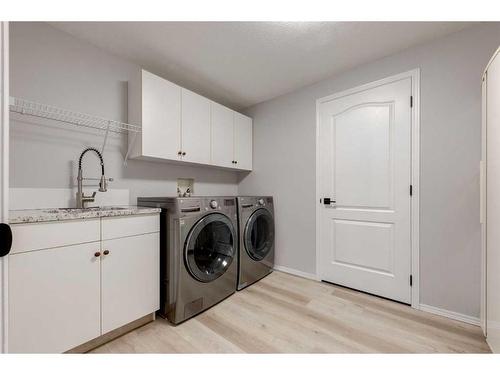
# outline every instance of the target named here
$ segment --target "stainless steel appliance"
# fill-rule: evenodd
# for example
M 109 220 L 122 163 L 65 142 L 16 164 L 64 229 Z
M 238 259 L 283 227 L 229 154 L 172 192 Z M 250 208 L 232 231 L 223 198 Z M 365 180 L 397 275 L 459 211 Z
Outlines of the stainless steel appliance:
M 274 267 L 274 242 L 275 234 L 273 197 L 237 197 L 238 209 L 239 245 L 238 270 L 238 284 L 237 289 L 240 290 L 271 273 Z
M 161 219 L 160 242 L 161 249 L 160 254 L 160 314 L 175 324 L 179 323 L 203 311 L 226 298 L 236 291 L 237 273 L 237 210 L 235 197 L 191 197 L 183 198 L 175 197 L 138 198 L 138 206 L 162 207 Z

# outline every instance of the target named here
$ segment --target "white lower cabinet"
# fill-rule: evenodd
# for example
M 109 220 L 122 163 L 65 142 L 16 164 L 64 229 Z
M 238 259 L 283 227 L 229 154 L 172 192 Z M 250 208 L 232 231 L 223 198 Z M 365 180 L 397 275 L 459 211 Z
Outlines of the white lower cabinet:
M 57 353 L 66 351 L 101 335 L 100 320 L 100 259 L 93 254 L 99 250 L 100 242 L 84 244 L 15 254 L 9 257 L 9 352 L 18 353 Z
M 159 307 L 159 214 L 111 218 L 102 218 L 99 226 L 95 225 L 96 220 L 79 221 L 78 231 L 85 230 L 96 231 L 90 237 L 104 240 L 78 244 L 66 245 L 71 230 L 75 225 L 75 221 L 52 223 L 12 225 L 14 239 L 19 234 L 29 237 L 31 232 L 43 238 L 44 225 L 49 237 L 59 227 L 61 235 L 61 244 L 55 238 L 50 241 L 51 248 L 33 250 L 33 246 L 27 246 L 27 250 L 23 250 L 21 241 L 9 259 L 9 353 L 59 353 L 67 351 L 156 311 Z
M 102 305 L 102 335 L 159 309 L 159 237 L 157 233 L 151 233 L 137 236 L 107 240 L 102 243 L 103 254 L 101 259 Z

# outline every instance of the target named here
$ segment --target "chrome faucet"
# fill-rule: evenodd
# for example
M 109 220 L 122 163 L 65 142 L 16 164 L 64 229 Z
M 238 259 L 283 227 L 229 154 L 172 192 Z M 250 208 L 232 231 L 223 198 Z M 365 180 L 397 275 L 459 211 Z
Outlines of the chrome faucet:
M 95 201 L 96 192 L 94 191 L 91 196 L 86 196 L 83 191 L 83 180 L 93 180 L 88 178 L 83 178 L 82 169 L 82 159 L 85 154 L 90 151 L 95 152 L 98 156 L 100 160 L 102 174 L 99 180 L 99 192 L 107 192 L 107 181 L 104 172 L 104 163 L 103 158 L 100 152 L 96 148 L 89 147 L 82 152 L 79 158 L 78 167 L 78 175 L 77 179 L 78 185 L 78 190 L 76 194 L 76 202 L 77 208 L 85 208 L 86 203 L 93 202 Z

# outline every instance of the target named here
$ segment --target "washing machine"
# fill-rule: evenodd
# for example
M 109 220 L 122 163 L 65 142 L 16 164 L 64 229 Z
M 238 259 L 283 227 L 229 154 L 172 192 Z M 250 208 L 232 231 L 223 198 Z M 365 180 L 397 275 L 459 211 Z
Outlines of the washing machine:
M 192 197 L 186 198 L 172 197 L 138 198 L 138 206 L 157 207 L 162 209 L 160 217 L 160 314 L 174 324 L 181 323 L 225 299 L 236 291 L 237 275 L 237 252 L 238 246 L 236 197 Z
M 274 267 L 274 247 L 275 231 L 274 218 L 273 197 L 255 197 L 243 196 L 237 198 L 238 212 L 239 247 L 238 266 L 238 280 L 237 289 L 240 290 L 270 274 Z

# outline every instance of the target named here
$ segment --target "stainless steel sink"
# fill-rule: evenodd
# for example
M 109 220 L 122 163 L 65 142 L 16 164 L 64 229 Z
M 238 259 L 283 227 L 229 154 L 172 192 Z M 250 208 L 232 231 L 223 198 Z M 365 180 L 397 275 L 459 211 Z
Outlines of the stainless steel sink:
M 43 210 L 43 212 L 51 214 L 78 213 L 94 211 L 107 211 L 122 210 L 126 210 L 127 208 L 126 207 L 110 206 L 104 206 L 102 207 L 98 207 L 76 208 L 59 208 Z

